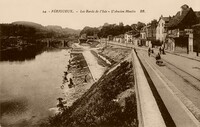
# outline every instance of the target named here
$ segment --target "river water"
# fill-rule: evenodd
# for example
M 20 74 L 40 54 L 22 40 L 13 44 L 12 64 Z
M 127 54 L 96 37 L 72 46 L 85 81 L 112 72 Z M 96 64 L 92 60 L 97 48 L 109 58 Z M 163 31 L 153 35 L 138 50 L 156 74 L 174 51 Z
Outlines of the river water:
M 30 57 L 27 60 L 25 56 L 22 56 L 25 58 L 17 60 L 14 56 L 14 60 L 10 57 L 0 61 L 0 111 L 0 122 L 1 126 L 23 127 L 36 126 L 41 121 L 48 116 L 53 114 L 49 109 L 56 107 L 57 103 L 57 98 L 63 96 L 62 91 L 60 87 L 62 85 L 64 72 L 68 64 L 69 56 L 68 50 L 64 49 L 63 50 L 43 51 L 44 52 L 35 53 L 35 55 L 31 54 L 32 55 L 26 54 Z M 13 56 L 17 53 L 12 53 Z

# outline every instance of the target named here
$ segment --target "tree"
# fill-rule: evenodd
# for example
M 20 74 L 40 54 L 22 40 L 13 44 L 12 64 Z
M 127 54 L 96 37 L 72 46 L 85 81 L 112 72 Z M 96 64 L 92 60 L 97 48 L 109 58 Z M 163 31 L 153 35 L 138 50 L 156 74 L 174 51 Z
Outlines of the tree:
M 131 31 L 132 30 L 131 26 L 127 25 L 124 27 L 124 32 Z
M 138 28 L 136 29 L 140 31 L 143 26 L 144 28 L 145 24 L 146 23 L 139 22 L 138 21 L 137 26 L 136 28 Z
M 158 22 L 157 21 L 156 19 L 155 19 L 151 21 L 151 26 L 156 27 Z
M 86 34 L 86 36 L 94 36 L 96 33 L 98 36 L 99 31 L 100 32 L 98 28 L 94 27 L 95 28 L 91 27 L 85 26 L 87 27 L 83 27 L 85 28 L 80 32 L 80 35 Z
M 134 31 L 135 30 L 137 29 L 137 24 L 132 24 L 131 27 Z

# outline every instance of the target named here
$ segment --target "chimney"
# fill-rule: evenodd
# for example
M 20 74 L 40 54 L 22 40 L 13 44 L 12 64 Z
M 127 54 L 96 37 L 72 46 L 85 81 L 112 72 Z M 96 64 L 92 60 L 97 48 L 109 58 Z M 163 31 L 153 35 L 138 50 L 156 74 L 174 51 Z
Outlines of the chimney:
M 190 7 L 186 4 L 182 5 L 181 8 L 180 15 L 182 15 L 182 12 Z

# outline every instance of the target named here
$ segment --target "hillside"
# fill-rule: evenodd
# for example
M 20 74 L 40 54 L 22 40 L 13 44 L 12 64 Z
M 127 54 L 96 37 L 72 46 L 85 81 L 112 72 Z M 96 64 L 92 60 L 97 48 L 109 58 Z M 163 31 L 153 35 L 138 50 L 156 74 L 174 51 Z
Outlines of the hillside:
M 15 21 L 17 22 L 12 22 L 12 24 L 19 25 L 29 26 L 32 27 L 40 29 L 44 28 L 43 27 L 42 25 L 37 23 L 26 21 Z
M 49 30 L 52 31 L 59 33 L 72 34 L 74 34 L 79 35 L 80 31 L 81 30 L 76 30 L 69 28 L 62 28 L 61 26 L 53 25 L 44 26 L 40 24 L 32 22 L 26 21 L 15 21 L 17 22 L 12 22 L 12 24 L 18 25 L 22 25 L 32 27 L 40 30 L 49 31 Z
M 52 30 L 60 33 L 65 32 L 69 34 L 74 34 L 79 35 L 80 31 L 81 30 L 76 30 L 69 28 L 65 27 L 67 28 L 62 28 L 61 26 L 53 25 L 47 25 L 49 26 L 45 26 L 48 30 Z

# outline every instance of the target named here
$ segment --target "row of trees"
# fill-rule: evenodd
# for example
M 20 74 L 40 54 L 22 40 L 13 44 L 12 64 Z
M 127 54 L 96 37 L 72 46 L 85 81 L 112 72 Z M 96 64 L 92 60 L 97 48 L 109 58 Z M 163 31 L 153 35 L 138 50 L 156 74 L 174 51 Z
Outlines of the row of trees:
M 96 34 L 97 35 L 99 36 L 97 37 L 107 37 L 109 35 L 116 36 L 122 34 L 123 34 L 128 31 L 135 30 L 139 30 L 137 31 L 141 30 L 142 27 L 145 26 L 145 23 L 139 22 L 136 24 L 132 24 L 131 26 L 129 25 L 124 25 L 121 21 L 121 23 L 118 24 L 120 25 L 114 24 L 110 24 L 106 23 L 102 26 L 97 28 L 98 27 L 87 27 L 89 26 L 84 27 L 84 28 L 80 33 L 80 35 L 86 34 L 86 36 L 92 36 Z

